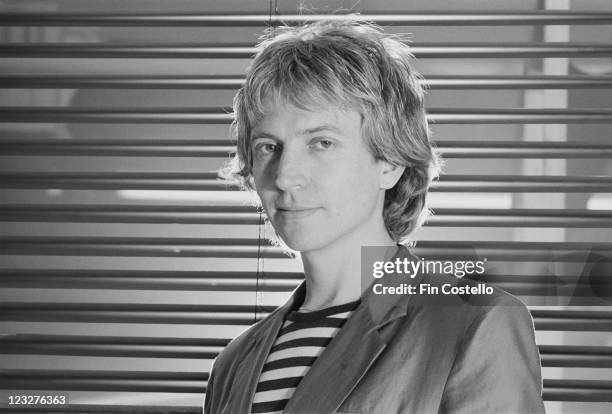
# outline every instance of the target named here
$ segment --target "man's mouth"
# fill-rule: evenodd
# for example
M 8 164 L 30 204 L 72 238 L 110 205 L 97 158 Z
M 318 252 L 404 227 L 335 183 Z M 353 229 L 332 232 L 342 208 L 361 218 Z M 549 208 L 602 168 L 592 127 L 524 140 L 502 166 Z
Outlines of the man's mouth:
M 305 218 L 315 213 L 320 209 L 317 207 L 294 207 L 290 208 L 277 208 L 277 215 L 283 218 Z

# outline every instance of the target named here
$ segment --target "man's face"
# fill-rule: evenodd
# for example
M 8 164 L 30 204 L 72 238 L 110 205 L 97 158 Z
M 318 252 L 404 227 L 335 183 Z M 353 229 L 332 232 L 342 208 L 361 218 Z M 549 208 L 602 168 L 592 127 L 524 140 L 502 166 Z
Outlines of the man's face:
M 336 243 L 367 242 L 368 233 L 381 225 L 385 189 L 380 187 L 384 162 L 377 162 L 369 152 L 361 136 L 361 116 L 356 110 L 340 111 L 331 105 L 323 105 L 313 110 L 305 111 L 284 102 L 271 102 L 262 120 L 253 128 L 251 143 L 253 155 L 253 174 L 255 186 L 269 218 L 277 233 L 290 248 L 302 252 L 322 249 Z

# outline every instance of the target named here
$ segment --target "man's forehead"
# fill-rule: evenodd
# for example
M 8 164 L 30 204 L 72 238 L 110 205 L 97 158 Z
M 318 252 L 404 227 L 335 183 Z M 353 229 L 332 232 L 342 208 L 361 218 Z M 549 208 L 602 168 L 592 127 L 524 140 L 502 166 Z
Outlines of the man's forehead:
M 358 122 L 361 128 L 363 121 L 363 116 L 359 110 L 347 106 L 341 107 L 335 103 L 329 102 L 323 102 L 306 106 L 298 106 L 285 100 L 279 101 L 274 101 L 270 100 L 267 103 L 262 115 L 253 126 L 253 135 L 278 122 L 285 124 L 289 123 L 292 128 L 296 129 L 298 134 L 310 134 L 318 132 L 327 131 L 340 133 L 342 130 L 343 123 L 350 122 L 354 119 Z

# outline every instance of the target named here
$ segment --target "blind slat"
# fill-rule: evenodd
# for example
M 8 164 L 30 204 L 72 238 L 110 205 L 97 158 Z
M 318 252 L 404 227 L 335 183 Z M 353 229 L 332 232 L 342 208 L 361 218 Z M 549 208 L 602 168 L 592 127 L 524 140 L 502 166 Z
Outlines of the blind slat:
M 35 413 L 61 413 L 96 414 L 101 413 L 124 414 L 202 414 L 202 406 L 192 406 L 182 405 L 178 406 L 150 405 L 125 405 L 107 404 L 103 405 L 95 404 L 70 404 L 66 406 L 37 406 Z M 22 408 L 3 408 L 3 413 L 12 414 L 24 414 L 25 410 Z
M 114 323 L 195 324 L 250 325 L 266 316 L 275 308 L 270 306 L 259 307 L 257 311 L 251 305 L 250 312 L 246 311 L 247 306 L 226 306 L 226 310 L 222 312 L 223 307 L 212 305 L 145 304 L 91 303 L 19 303 L 5 302 L 0 305 L 0 320 L 24 321 Z M 612 311 L 543 310 L 536 309 L 531 311 L 536 329 L 540 330 L 593 331 L 608 331 L 612 323 Z
M 231 108 L 133 108 L 88 108 L 32 107 L 18 106 L 16 107 L 0 107 L 0 122 L 32 122 L 55 123 L 103 123 L 194 124 L 228 124 L 232 122 Z M 429 108 L 427 117 L 429 121 L 438 124 L 462 124 L 481 123 L 485 124 L 514 123 L 522 124 L 539 123 L 604 123 L 612 121 L 612 109 L 546 109 L 500 108 L 496 109 L 484 108 Z
M 85 390 L 108 391 L 171 392 L 184 393 L 201 393 L 205 391 L 208 374 L 156 372 L 122 372 L 111 375 L 105 371 L 79 371 L 41 370 L 3 370 L 0 382 L 5 389 L 43 389 L 50 390 L 81 391 Z M 569 379 L 555 380 L 544 379 L 544 399 L 560 401 L 612 401 L 612 386 L 610 381 L 596 380 L 573 380 Z
M 31 389 L 77 391 L 171 392 L 186 393 L 204 393 L 209 375 L 208 372 L 166 372 L 144 371 L 117 371 L 55 370 L 0 370 L 0 387 L 4 389 Z
M 232 278 L 219 272 L 209 272 L 214 276 L 224 276 L 215 278 L 203 274 L 198 277 L 181 275 L 188 272 L 175 272 L 172 276 L 163 271 L 155 272 L 98 271 L 69 269 L 62 270 L 28 269 L 5 269 L 0 274 L 0 286 L 12 288 L 20 287 L 64 289 L 163 290 L 196 291 L 249 291 L 288 292 L 296 288 L 303 277 L 301 273 L 288 274 L 284 280 L 277 274 L 267 272 L 259 274 L 245 272 Z M 576 275 L 545 274 L 541 275 L 489 274 L 484 273 L 476 279 L 481 282 L 491 283 L 513 294 L 523 296 L 567 296 L 578 297 L 585 296 L 592 297 L 596 291 L 603 295 L 612 290 L 612 278 L 605 275 L 590 275 L 586 278 Z M 610 263 L 609 259 L 607 262 L 596 262 L 599 264 Z
M 267 240 L 230 238 L 225 239 L 205 238 L 162 237 L 155 238 L 141 237 L 82 237 L 60 236 L 5 236 L 0 239 L 3 254 L 24 255 L 67 255 L 71 256 L 90 255 L 94 256 L 165 257 L 242 257 L 290 258 L 294 256 L 280 248 L 270 245 Z M 583 261 L 585 257 L 574 255 L 578 253 L 583 255 L 587 253 L 608 254 L 612 251 L 612 242 L 552 242 L 488 241 L 460 241 L 426 240 L 420 241 L 414 250 L 417 255 L 431 259 L 458 260 L 478 254 L 491 260 L 534 260 Z
M 288 14 L 274 15 L 264 14 L 196 13 L 95 13 L 8 13 L 0 13 L 0 25 L 7 26 L 25 25 L 30 26 L 106 26 L 187 27 L 192 26 L 225 27 L 265 26 L 283 24 L 296 24 L 320 20 L 339 19 L 347 19 L 346 13 L 328 14 Z M 455 11 L 436 12 L 428 11 L 415 11 L 411 13 L 388 13 L 370 12 L 351 16 L 354 20 L 367 21 L 374 21 L 380 24 L 395 25 L 438 25 L 449 26 L 508 25 L 528 25 L 603 24 L 612 22 L 612 13 L 600 12 L 540 11 L 497 11 L 492 10 L 467 12 Z
M 125 357 L 150 358 L 215 358 L 230 339 L 167 338 L 135 337 L 114 337 L 55 335 L 10 335 L 0 339 L 0 352 L 7 354 L 66 355 L 83 356 Z M 562 346 L 540 345 L 539 349 L 544 367 L 612 367 L 612 347 L 598 346 Z
M 565 401 L 587 401 L 612 402 L 612 381 L 585 380 L 563 379 L 543 379 L 544 390 L 543 394 L 544 400 Z
M 0 45 L 0 57 L 11 58 L 124 58 L 203 59 L 248 59 L 253 57 L 256 51 L 252 44 L 204 44 L 200 43 L 158 44 L 92 44 L 70 43 L 16 43 Z M 540 43 L 500 43 L 472 42 L 470 43 L 410 43 L 411 51 L 415 57 L 420 59 L 441 58 L 509 58 L 548 57 L 608 57 L 612 52 L 612 46 L 608 44 L 554 42 Z
M 5 138 L 0 141 L 0 155 L 99 156 L 147 156 L 170 157 L 214 157 L 225 158 L 236 152 L 236 147 L 227 140 L 164 140 L 126 139 L 122 140 L 104 139 L 73 139 L 69 140 L 55 139 L 17 139 Z M 545 142 L 489 141 L 460 141 L 436 140 L 437 150 L 446 158 L 612 158 L 612 145 L 599 143 Z
M 104 190 L 127 189 L 204 190 L 226 191 L 239 189 L 236 185 L 217 179 L 217 173 L 194 173 L 104 172 L 64 172 L 26 173 L 0 173 L 0 188 L 28 188 L 95 189 Z M 430 188 L 432 192 L 598 192 L 612 192 L 612 177 L 592 176 L 543 176 L 509 175 L 488 176 L 478 175 L 442 175 L 439 181 L 434 181 Z
M 256 247 L 260 246 L 272 247 L 268 241 L 255 238 L 216 238 L 204 237 L 200 238 L 188 237 L 133 237 L 95 236 L 1 236 L 0 240 L 4 245 L 37 243 L 42 245 L 71 244 L 111 245 L 115 244 L 140 246 L 144 245 L 159 246 L 175 245 L 192 246 L 209 246 Z M 513 241 L 431 240 L 421 240 L 415 250 L 422 250 L 423 248 L 436 249 L 456 248 L 461 249 L 469 248 L 473 249 L 480 248 L 485 248 L 493 250 L 528 250 L 539 249 L 552 251 L 557 250 L 579 251 L 584 250 L 593 250 L 612 251 L 612 242 L 531 242 Z
M 138 75 L 40 75 L 2 74 L 0 78 L 0 87 L 12 89 L 17 88 L 67 88 L 84 89 L 88 88 L 105 89 L 237 89 L 243 85 L 245 79 L 240 76 L 207 75 L 203 76 L 176 75 L 170 76 Z M 426 83 L 430 89 L 436 90 L 451 89 L 566 89 L 593 88 L 612 88 L 612 76 L 590 76 L 586 75 L 576 76 L 533 75 L 515 76 L 471 75 L 428 75 Z
M 75 222 L 118 223 L 173 223 L 196 224 L 258 225 L 262 220 L 255 207 L 243 206 L 166 206 L 136 205 L 110 205 L 22 204 L 0 206 L 0 221 Z M 592 228 L 605 227 L 612 227 L 612 211 L 557 209 L 452 209 L 438 208 L 432 209 L 433 215 L 426 221 L 425 226 L 537 227 L 588 227 Z

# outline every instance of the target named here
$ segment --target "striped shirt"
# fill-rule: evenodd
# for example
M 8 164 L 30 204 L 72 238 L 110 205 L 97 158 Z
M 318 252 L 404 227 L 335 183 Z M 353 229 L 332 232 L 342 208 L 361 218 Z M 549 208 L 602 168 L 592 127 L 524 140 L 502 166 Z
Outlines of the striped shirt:
M 300 382 L 317 358 L 341 328 L 352 312 L 361 303 L 359 299 L 355 301 L 310 312 L 300 311 L 292 311 L 288 313 L 268 356 L 262 370 L 254 397 L 251 412 L 261 414 L 281 413 Z

